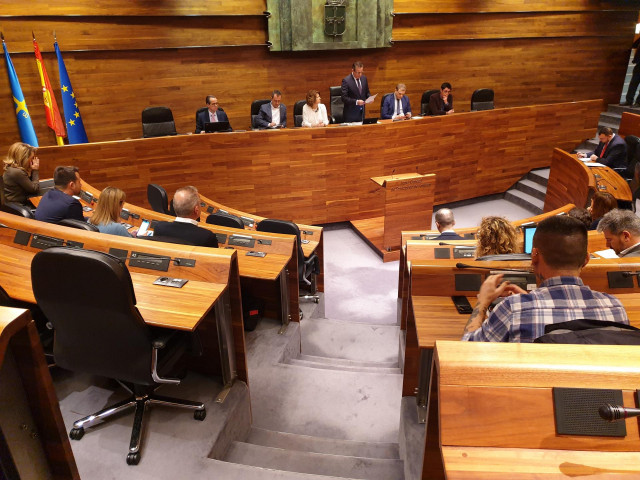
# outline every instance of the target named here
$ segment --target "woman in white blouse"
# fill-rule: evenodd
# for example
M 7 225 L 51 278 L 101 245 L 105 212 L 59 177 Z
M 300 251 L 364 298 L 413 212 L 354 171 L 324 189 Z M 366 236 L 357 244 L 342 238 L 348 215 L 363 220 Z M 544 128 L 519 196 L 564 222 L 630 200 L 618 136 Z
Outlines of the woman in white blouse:
M 310 90 L 306 97 L 306 103 L 303 107 L 303 116 L 302 127 L 322 127 L 328 125 L 329 123 L 325 106 L 319 102 L 321 101 L 320 94 L 315 90 Z

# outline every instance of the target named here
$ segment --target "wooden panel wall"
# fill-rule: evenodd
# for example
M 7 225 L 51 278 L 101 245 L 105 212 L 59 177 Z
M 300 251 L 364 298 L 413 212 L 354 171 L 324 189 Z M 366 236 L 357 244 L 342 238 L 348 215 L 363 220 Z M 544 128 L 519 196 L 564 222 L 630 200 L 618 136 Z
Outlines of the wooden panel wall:
M 41 145 L 55 145 L 53 134 L 46 126 L 39 78 L 32 51 L 31 32 L 35 33 L 55 90 L 59 92 L 57 65 L 52 45 L 56 33 L 91 142 L 141 137 L 140 112 L 149 105 L 167 105 L 172 109 L 179 133 L 193 132 L 195 111 L 203 105 L 206 94 L 215 94 L 236 129 L 250 128 L 249 105 L 254 98 L 265 98 L 274 87 L 284 91 L 283 101 L 290 108 L 312 88 L 319 89 L 328 103 L 328 90 L 350 72 L 351 61 L 362 58 L 373 94 L 391 92 L 397 82 L 406 83 L 414 109 L 418 109 L 421 93 L 448 81 L 454 85 L 455 111 L 468 111 L 471 93 L 477 88 L 490 87 L 496 91 L 496 106 L 505 107 L 601 98 L 608 102 L 618 102 L 639 7 L 637 1 L 626 2 L 577 0 L 524 2 L 515 0 L 494 1 L 396 0 L 392 48 L 334 52 L 270 53 L 266 45 L 265 0 L 153 2 L 117 0 L 113 2 L 85 0 L 64 3 L 36 0 L 27 4 L 0 0 L 0 29 L 4 32 Z M 0 136 L 5 146 L 19 139 L 17 124 L 12 114 L 10 90 L 6 74 L 0 72 L 0 104 L 3 108 Z M 367 111 L 369 116 L 379 115 L 378 101 Z

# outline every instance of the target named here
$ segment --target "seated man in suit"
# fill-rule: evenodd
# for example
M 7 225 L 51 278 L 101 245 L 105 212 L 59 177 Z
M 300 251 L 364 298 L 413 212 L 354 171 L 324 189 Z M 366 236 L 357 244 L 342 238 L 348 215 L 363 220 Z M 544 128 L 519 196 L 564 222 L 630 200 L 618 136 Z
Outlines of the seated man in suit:
M 442 208 L 436 212 L 435 217 L 436 227 L 441 234 L 432 240 L 462 240 L 463 238 L 454 231 L 453 228 L 455 224 L 453 213 L 449 208 Z
M 611 321 L 629 324 L 629 319 L 621 302 L 614 296 L 592 290 L 581 281 L 580 272 L 588 262 L 590 256 L 587 250 L 587 230 L 584 224 L 576 219 L 565 215 L 547 218 L 538 224 L 534 236 L 531 257 L 531 265 L 539 287 L 529 293 L 517 286 L 503 281 L 503 274 L 489 276 L 482 285 L 477 296 L 478 300 L 465 328 L 462 340 L 473 341 L 518 342 L 531 342 L 544 334 L 546 325 L 581 319 Z M 499 296 L 505 298 L 486 316 L 490 306 Z
M 198 221 L 200 217 L 200 201 L 198 190 L 192 186 L 187 186 L 178 189 L 175 193 L 173 199 L 173 205 L 176 215 L 176 219 L 172 222 L 157 222 L 154 228 L 154 236 L 163 236 L 172 237 L 186 241 L 194 245 L 214 248 L 218 247 L 218 243 L 216 235 L 211 231 L 198 226 Z
M 599 139 L 600 143 L 594 152 L 582 153 L 578 153 L 578 158 L 588 158 L 594 162 L 598 162 L 612 168 L 626 168 L 627 164 L 627 148 L 625 140 L 618 135 L 616 135 L 610 127 L 602 127 L 599 132 Z
M 613 249 L 619 257 L 640 257 L 640 219 L 633 211 L 614 209 L 605 214 L 598 224 L 597 230 L 604 233 L 607 247 Z
M 381 119 L 387 119 L 402 120 L 411 118 L 411 108 L 409 99 L 406 95 L 406 85 L 401 83 L 396 86 L 394 95 L 388 95 L 384 100 L 381 111 Z
M 358 122 L 362 122 L 365 117 L 365 102 L 370 95 L 367 79 L 363 74 L 363 62 L 357 61 L 352 64 L 352 72 L 342 80 L 341 86 L 342 100 L 344 105 L 343 116 L 343 121 L 347 123 Z
M 204 133 L 204 129 L 205 123 L 218 122 L 223 122 L 221 121 L 230 122 L 225 112 L 219 109 L 217 98 L 209 94 L 206 98 L 207 109 L 196 114 L 196 128 L 195 133 Z M 229 127 L 231 129 L 230 124 Z
M 261 106 L 256 121 L 257 126 L 262 129 L 271 128 L 286 127 L 287 120 L 286 111 L 286 106 L 280 103 L 282 94 L 279 90 L 274 90 L 272 93 L 271 102 Z
M 47 191 L 40 201 L 35 213 L 35 218 L 38 220 L 51 223 L 58 223 L 62 220 L 68 218 L 82 221 L 86 220 L 83 215 L 83 209 L 78 199 L 73 197 L 80 194 L 82 185 L 78 167 L 72 166 L 59 166 L 55 168 L 53 177 L 54 183 L 54 189 Z

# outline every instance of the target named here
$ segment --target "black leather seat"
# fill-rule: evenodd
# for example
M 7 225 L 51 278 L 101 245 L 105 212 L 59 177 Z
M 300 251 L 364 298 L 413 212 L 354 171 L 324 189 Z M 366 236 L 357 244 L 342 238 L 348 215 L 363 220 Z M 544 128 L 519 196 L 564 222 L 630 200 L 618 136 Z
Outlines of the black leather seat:
M 148 184 L 147 191 L 147 199 L 153 210 L 159 213 L 170 215 L 169 203 L 168 196 L 166 190 L 162 186 L 155 184 Z
M 261 106 L 272 101 L 269 99 L 262 99 L 260 100 L 254 100 L 251 105 L 251 126 L 253 130 L 260 129 L 256 123 L 256 119 L 259 113 Z
M 171 111 L 168 107 L 162 106 L 158 106 L 156 107 L 147 107 L 142 112 L 142 124 L 143 136 L 144 138 L 165 136 L 170 135 L 177 135 L 174 119 Z
M 330 118 L 330 123 L 343 123 L 344 116 L 343 114 L 344 108 L 344 104 L 342 98 L 342 91 L 341 86 L 331 86 L 330 89 L 330 110 L 329 114 Z
M 274 219 L 264 219 L 258 223 L 256 230 L 260 231 L 283 234 L 295 235 L 297 239 L 298 265 L 299 283 L 311 292 L 311 296 L 302 296 L 303 299 L 311 299 L 317 302 L 319 298 L 315 295 L 316 291 L 315 275 L 320 274 L 320 264 L 317 256 L 314 252 L 309 258 L 305 258 L 302 247 L 300 229 L 295 223 L 289 221 Z
M 303 107 L 306 103 L 306 100 L 298 100 L 294 105 L 294 126 L 297 127 L 302 127 L 303 115 Z
M 68 218 L 69 219 L 64 219 L 59 222 L 59 225 L 61 225 L 73 228 L 80 229 L 88 231 L 98 232 L 99 231 L 98 227 L 85 221 L 81 221 L 76 219 L 72 219 Z
M 421 115 L 424 116 L 428 115 L 432 115 L 429 105 L 430 97 L 435 93 L 437 93 L 441 90 L 435 89 L 424 91 L 421 98 Z
M 229 227 L 233 228 L 244 229 L 244 224 L 238 216 L 226 213 L 221 212 L 217 212 L 209 215 L 206 219 L 206 223 L 211 224 Z
M 57 365 L 70 370 L 113 378 L 126 385 L 134 396 L 75 422 L 69 437 L 79 441 L 87 428 L 113 415 L 135 406 L 135 416 L 127 460 L 127 464 L 134 465 L 140 461 L 140 447 L 144 410 L 148 403 L 192 409 L 196 420 L 203 420 L 206 415 L 205 406 L 201 403 L 158 396 L 152 392 L 162 384 L 180 384 L 180 379 L 164 377 L 187 351 L 191 341 L 189 334 L 175 330 L 148 327 L 136 307 L 136 299 L 130 274 L 122 260 L 106 253 L 67 247 L 52 247 L 36 254 L 31 264 L 32 284 L 35 300 L 55 329 L 54 356 Z
M 28 207 L 21 204 L 16 203 L 12 202 L 7 202 L 2 205 L 0 209 L 4 212 L 9 213 L 15 215 L 33 219 L 34 215 L 31 208 Z
M 492 89 L 482 88 L 474 91 L 471 98 L 471 111 L 477 111 L 494 109 L 494 92 Z
M 625 168 L 614 168 L 613 170 L 615 171 L 627 181 L 632 193 L 632 200 L 631 205 L 621 205 L 621 207 L 626 208 L 631 207 L 632 211 L 636 211 L 635 203 L 640 193 L 640 185 L 638 176 L 640 175 L 640 171 L 636 172 L 638 168 L 638 158 L 640 155 L 640 138 L 634 135 L 627 135 L 625 138 L 625 142 L 627 146 L 627 164 Z

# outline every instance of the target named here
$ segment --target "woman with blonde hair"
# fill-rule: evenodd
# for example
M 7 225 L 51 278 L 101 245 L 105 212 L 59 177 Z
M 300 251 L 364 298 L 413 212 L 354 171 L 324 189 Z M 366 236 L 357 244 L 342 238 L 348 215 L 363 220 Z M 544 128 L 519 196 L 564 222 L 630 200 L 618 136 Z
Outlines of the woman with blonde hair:
M 110 234 L 128 237 L 134 236 L 129 233 L 126 227 L 119 221 L 121 212 L 126 198 L 125 192 L 115 187 L 106 187 L 102 192 L 99 197 L 98 203 L 93 214 L 89 220 L 89 222 L 97 227 L 100 232 Z
M 38 148 L 21 142 L 17 142 L 10 146 L 6 157 L 4 160 L 4 170 L 3 177 L 5 201 L 17 203 L 31 207 L 33 207 L 27 196 L 38 193 L 39 189 L 39 160 L 36 154 Z
M 489 255 L 516 253 L 518 238 L 516 229 L 506 218 L 502 217 L 491 216 L 483 218 L 476 234 L 477 244 L 476 257 L 480 257 Z

